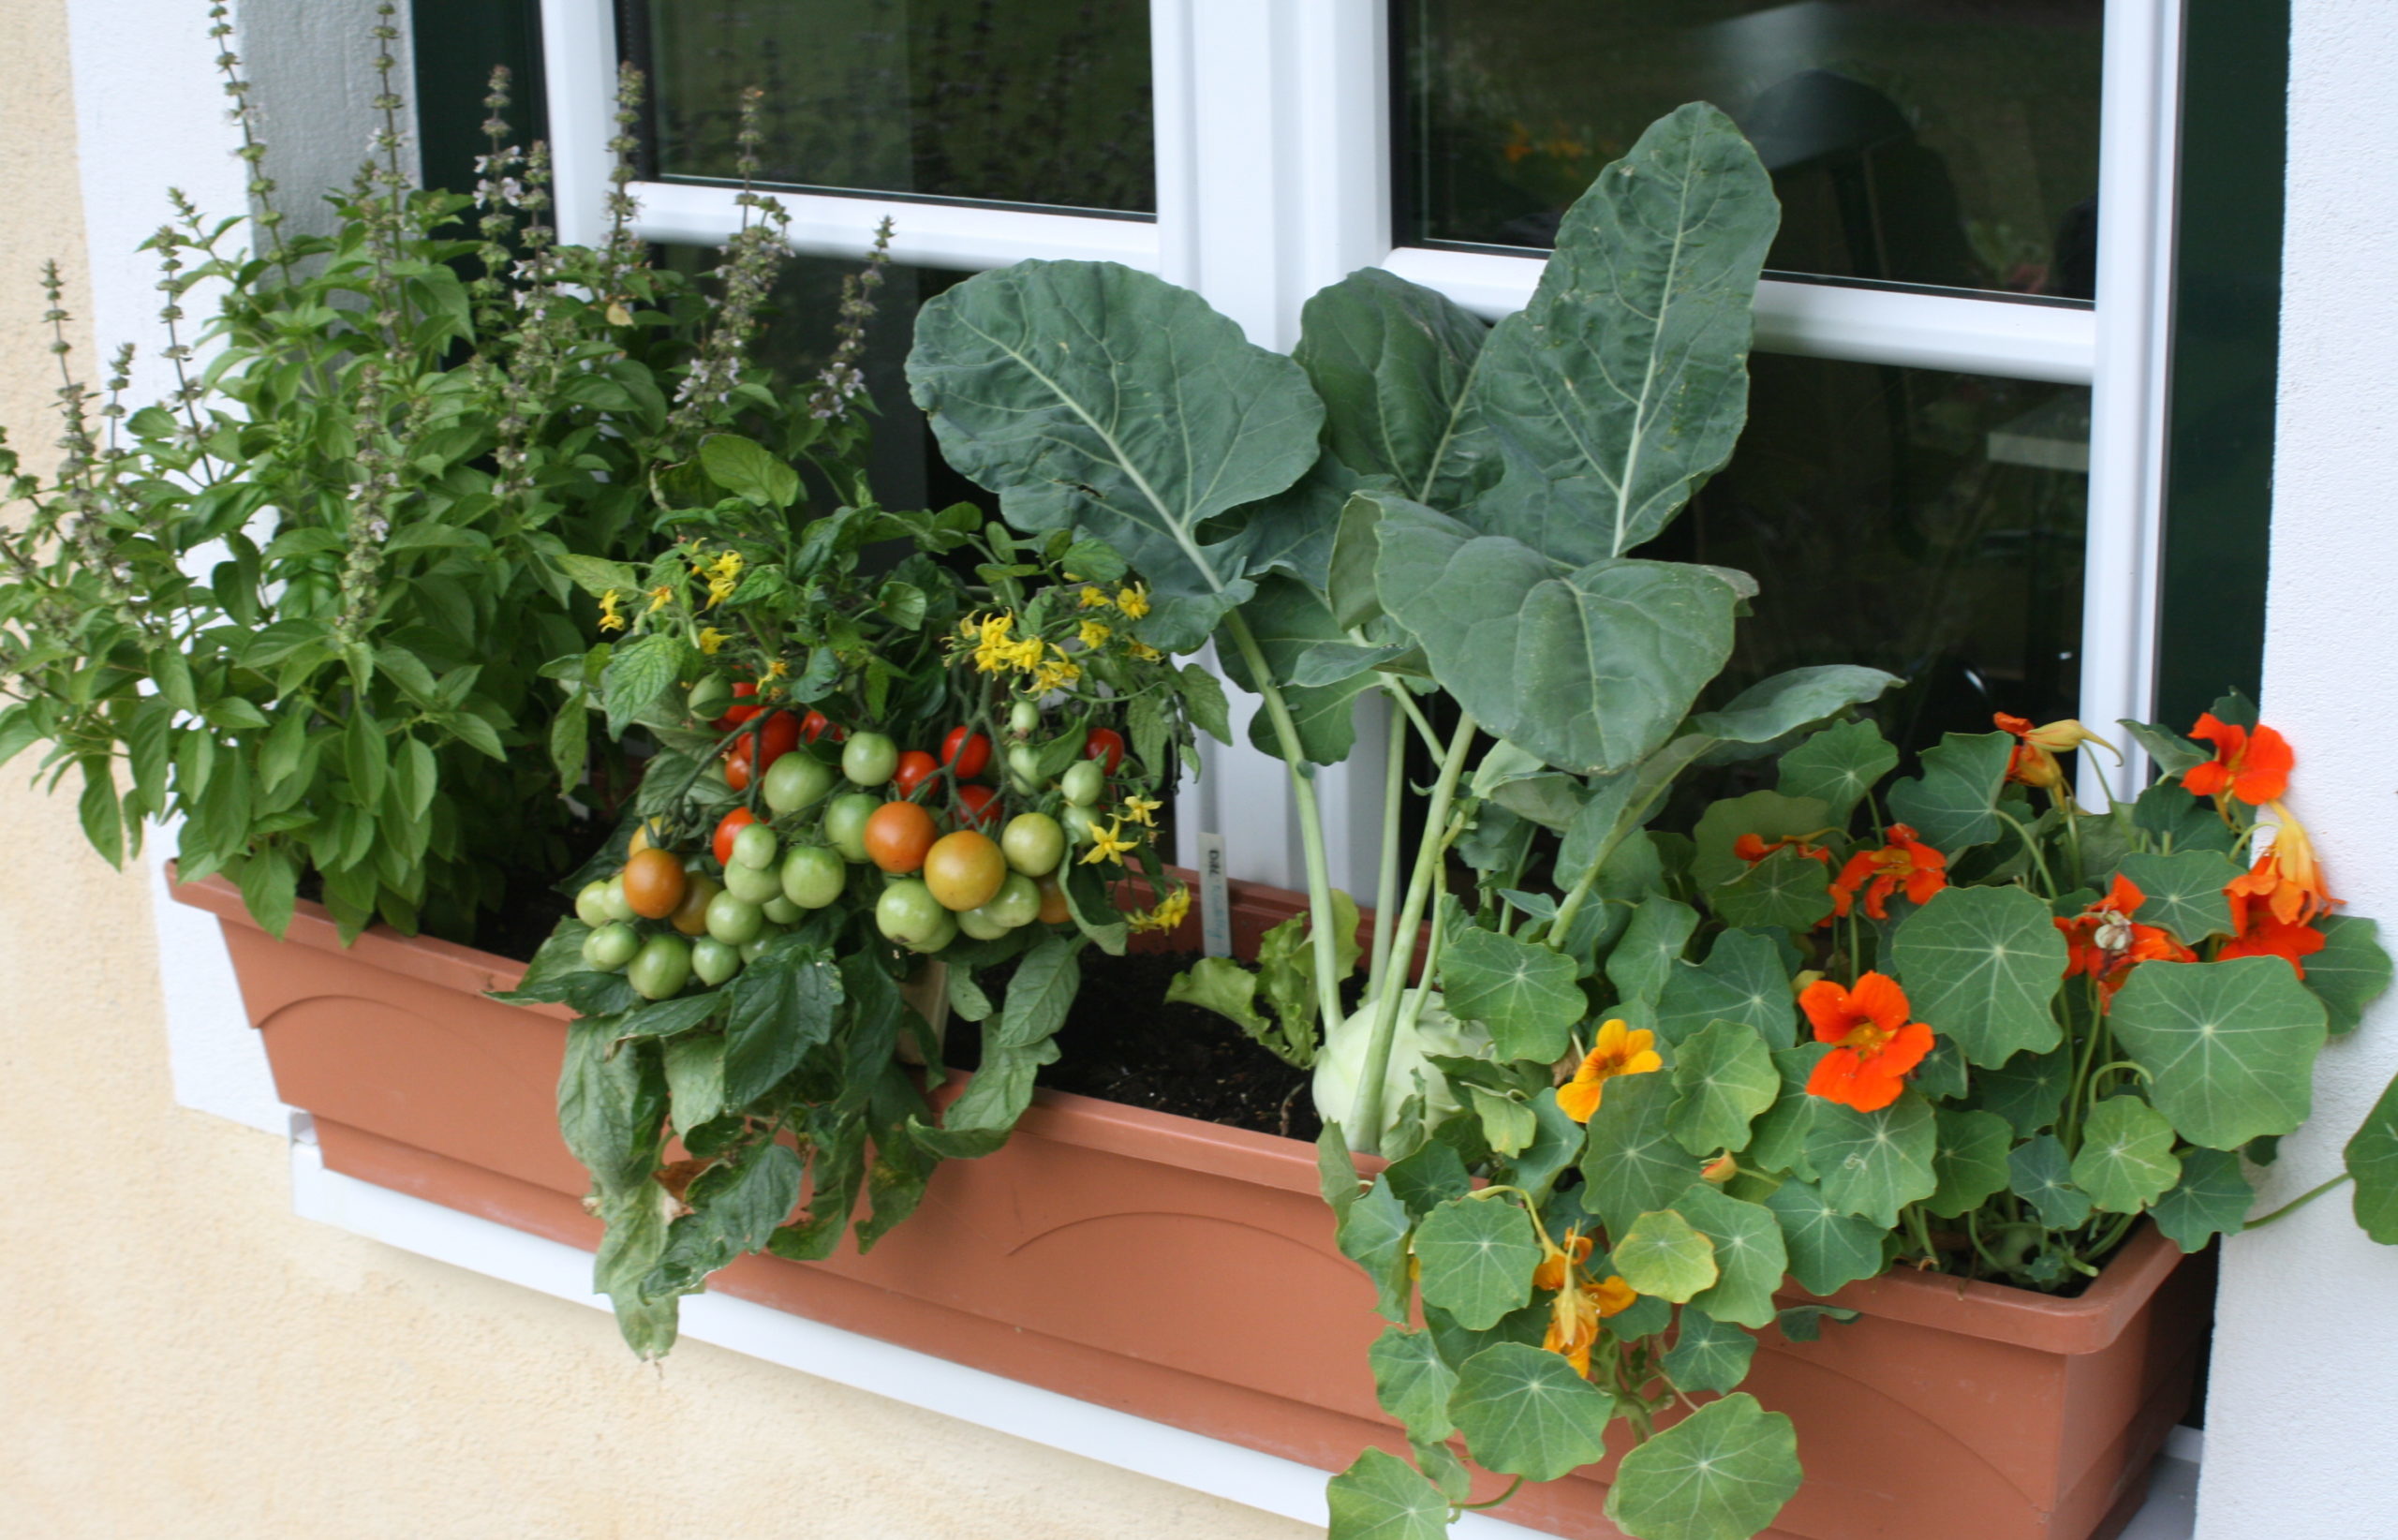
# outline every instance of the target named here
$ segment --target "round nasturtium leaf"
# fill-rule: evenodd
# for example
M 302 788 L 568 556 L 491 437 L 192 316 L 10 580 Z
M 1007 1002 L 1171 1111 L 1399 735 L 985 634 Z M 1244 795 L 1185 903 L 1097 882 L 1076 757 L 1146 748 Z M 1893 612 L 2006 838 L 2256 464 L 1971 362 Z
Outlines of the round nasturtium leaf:
M 2173 1155 L 2174 1133 L 2171 1125 L 2138 1095 L 2123 1094 L 2107 1098 L 2092 1110 L 2081 1133 L 2081 1148 L 2070 1165 L 2073 1182 L 2089 1194 L 2097 1209 L 2122 1213 L 2138 1213 L 2169 1191 L 2181 1177 L 2181 1162 Z
M 1795 1430 L 1787 1415 L 1766 1412 L 1751 1395 L 1737 1392 L 1710 1404 L 1625 1454 L 1606 1503 L 1606 1517 L 1634 1540 L 1747 1540 L 1770 1523 L 1801 1483 Z
M 1938 1187 L 1932 1161 L 1937 1148 L 1936 1121 L 1931 1105 L 1911 1090 L 1887 1107 L 1864 1113 L 1843 1104 L 1824 1100 L 1815 1108 L 1805 1155 L 1818 1175 L 1822 1194 L 1843 1212 L 1867 1217 L 1887 1228 L 1897 1225 L 1900 1210 L 1908 1203 L 1932 1196 Z
M 1614 1268 L 1637 1293 L 1682 1304 L 1715 1283 L 1719 1276 L 1714 1242 L 1680 1213 L 1666 1209 L 1640 1214 L 1615 1242 L 1611 1255 Z
M 1446 1311 L 1468 1329 L 1486 1329 L 1530 1300 L 1532 1275 L 1544 1255 L 1527 1214 L 1512 1199 L 1466 1197 L 1451 1200 L 1433 1209 L 1417 1229 L 1414 1251 L 1419 1266 L 1418 1283 L 1425 1301 Z
M 1682 1310 L 1676 1343 L 1662 1360 L 1665 1375 L 1677 1388 L 1686 1393 L 1725 1393 L 1737 1387 L 1748 1371 L 1756 1345 L 1756 1339 L 1739 1325 L 1723 1323 L 1696 1308 Z
M 1759 1329 L 1771 1325 L 1777 1315 L 1772 1296 L 1787 1270 L 1788 1259 L 1781 1230 L 1772 1213 L 1758 1204 L 1736 1199 L 1701 1181 L 1676 1199 L 1676 1210 L 1711 1242 L 1719 1280 L 1692 1297 L 1684 1320 L 1693 1310 Z
M 2247 957 L 2210 963 L 2145 962 L 2138 967 L 2114 999 L 2109 1019 L 2118 1043 L 2150 1075 L 2150 1099 L 2186 1141 L 2208 1148 L 2230 1150 L 2258 1136 L 2287 1134 L 2301 1125 L 2310 1109 L 2312 1066 L 2328 1035 L 2324 1004 L 2300 982 L 2287 962 L 2277 957 Z
M 1368 1351 L 1381 1407 L 1402 1424 L 1413 1443 L 1439 1444 L 1454 1431 L 1446 1412 L 1447 1400 L 1456 1385 L 1456 1374 L 1443 1359 L 1429 1333 L 1387 1325 Z
M 1893 946 L 1894 962 L 1916 1015 L 1959 1044 L 1973 1064 L 1994 1068 L 2020 1051 L 2043 1053 L 2057 1045 L 2063 1035 L 2052 1008 L 2068 960 L 2067 948 L 2044 902 L 2026 890 L 2009 886 L 1945 888 L 1900 925 Z
M 1465 1435 L 1471 1455 L 1486 1469 L 1538 1481 L 1553 1480 L 1605 1457 L 1605 1429 L 1615 1410 L 1612 1397 L 1582 1379 L 1561 1355 L 1519 1343 L 1502 1342 L 1482 1350 L 1463 1364 L 1448 1407 L 1451 1419 Z
M 1811 1294 L 1827 1296 L 1849 1282 L 1879 1275 L 1884 1266 L 1883 1240 L 1887 1229 L 1871 1220 L 1847 1214 L 1830 1203 L 1814 1184 L 1794 1177 L 1785 1180 L 1763 1200 L 1783 1229 L 1791 1277 Z
M 1427 1476 L 1398 1458 L 1379 1449 L 1368 1449 L 1345 1471 L 1332 1478 L 1325 1488 L 1330 1518 L 1326 1540 L 1447 1540 L 1451 1507 L 1446 1498 Z

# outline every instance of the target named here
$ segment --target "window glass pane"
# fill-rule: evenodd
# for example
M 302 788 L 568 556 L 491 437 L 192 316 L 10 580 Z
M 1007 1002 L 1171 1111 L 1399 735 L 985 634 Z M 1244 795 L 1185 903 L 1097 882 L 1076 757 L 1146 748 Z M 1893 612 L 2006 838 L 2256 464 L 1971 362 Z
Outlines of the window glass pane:
M 2095 251 L 2102 0 L 1395 0 L 1404 74 L 1398 141 L 1401 241 L 1547 247 L 1562 211 L 1658 116 L 1693 98 L 1711 101 L 1740 124 L 1775 176 L 1785 215 L 1768 265 L 1790 274 L 2090 299 Z
M 1936 743 L 1944 732 L 1988 733 L 1998 710 L 2044 721 L 2077 714 L 2090 393 L 2080 388 L 1787 357 L 1754 357 L 1751 417 L 1735 457 L 1660 539 L 1637 554 L 1723 565 L 1751 572 L 1761 585 L 1718 698 L 1784 669 L 1845 661 L 1880 667 L 1910 682 L 1872 709 L 1888 736 L 1910 753 Z
M 652 0 L 639 36 L 655 89 L 652 114 L 656 173 L 671 181 L 733 180 L 740 93 L 753 85 L 763 91 L 762 180 L 776 185 L 1141 214 L 1154 211 L 1154 169 L 1147 0 L 710 0 L 706 5 Z

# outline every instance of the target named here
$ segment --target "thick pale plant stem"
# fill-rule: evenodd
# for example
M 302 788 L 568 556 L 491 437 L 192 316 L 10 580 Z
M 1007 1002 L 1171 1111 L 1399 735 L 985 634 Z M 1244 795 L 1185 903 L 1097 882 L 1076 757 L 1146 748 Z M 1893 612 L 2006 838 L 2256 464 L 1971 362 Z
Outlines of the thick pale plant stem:
M 1379 1152 L 1384 1117 L 1384 1084 L 1398 1029 L 1402 980 L 1447 843 L 1448 812 L 1478 725 L 1471 715 L 1462 714 L 1443 759 L 1428 810 L 1426 823 L 1395 935 L 1389 975 L 1378 981 L 1371 1001 L 1375 1014 L 1360 1079 L 1354 1125 L 1348 1132 L 1353 1148 Z
M 1405 752 L 1409 723 L 1403 712 L 1394 705 L 1390 711 L 1386 771 L 1372 949 L 1368 985 L 1369 999 L 1374 996 L 1385 975 L 1396 926 L 1402 798 L 1405 787 Z
M 1236 609 L 1225 615 L 1224 629 L 1239 652 L 1261 696 L 1290 776 L 1301 827 L 1303 856 L 1307 875 L 1317 1001 L 1324 1035 L 1344 1019 L 1340 999 L 1339 952 L 1321 814 L 1308 763 L 1295 721 L 1251 629 Z

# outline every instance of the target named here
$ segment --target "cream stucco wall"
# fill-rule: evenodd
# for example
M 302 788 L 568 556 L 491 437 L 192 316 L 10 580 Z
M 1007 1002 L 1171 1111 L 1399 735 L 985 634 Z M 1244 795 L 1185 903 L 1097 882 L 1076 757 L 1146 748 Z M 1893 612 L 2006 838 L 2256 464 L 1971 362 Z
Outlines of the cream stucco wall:
M 805 1535 L 878 1540 L 1120 1540 L 1131 1535 L 1289 1540 L 1302 1526 L 700 1344 L 687 1344 L 660 1370 L 637 1366 L 604 1315 L 294 1219 L 282 1140 L 172 1103 L 155 934 L 141 873 L 113 874 L 82 845 L 70 801 L 28 791 L 23 760 L 0 774 L 0 835 L 32 885 L 0 891 L 0 1072 L 10 1111 L 0 1122 L 0 1536 L 7 1540 L 274 1540 L 334 1533 L 373 1537 Z M 0 418 L 19 447 L 47 453 L 49 371 L 34 272 L 54 253 L 80 292 L 84 269 L 65 0 L 10 0 L 0 7 Z

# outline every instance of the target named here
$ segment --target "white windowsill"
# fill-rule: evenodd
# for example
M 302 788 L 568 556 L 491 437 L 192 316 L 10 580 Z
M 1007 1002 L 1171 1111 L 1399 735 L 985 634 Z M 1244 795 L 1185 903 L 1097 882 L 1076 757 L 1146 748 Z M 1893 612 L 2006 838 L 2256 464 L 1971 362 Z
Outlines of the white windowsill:
M 1132 1415 L 729 1296 L 702 1293 L 683 1304 L 682 1335 L 999 1431 L 1310 1524 L 1325 1522 L 1323 1471 Z M 413 1253 L 597 1309 L 608 1308 L 589 1288 L 591 1258 L 585 1251 L 326 1170 L 304 1114 L 295 1113 L 291 1152 L 295 1213 Z M 2177 1428 L 2155 1469 L 2148 1500 L 2120 1540 L 2188 1540 L 2193 1532 L 2201 1433 Z M 1460 1540 L 1549 1540 L 1547 1535 L 1486 1515 L 1469 1514 L 1452 1528 Z

